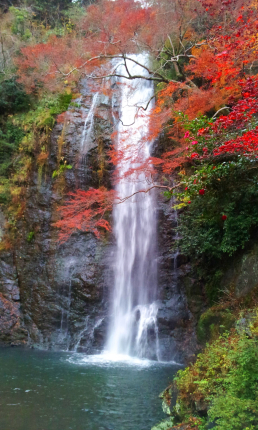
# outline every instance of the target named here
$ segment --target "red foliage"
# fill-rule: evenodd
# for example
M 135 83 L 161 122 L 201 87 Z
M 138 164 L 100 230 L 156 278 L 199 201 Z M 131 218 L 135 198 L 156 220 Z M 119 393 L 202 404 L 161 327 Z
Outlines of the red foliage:
M 57 123 L 64 123 L 69 120 L 72 120 L 72 116 L 71 112 L 67 111 L 65 112 L 64 112 L 58 115 L 56 119 Z
M 164 153 L 161 158 L 155 158 L 153 157 L 150 159 L 153 166 L 157 167 L 161 167 L 163 173 L 167 174 L 171 174 L 175 169 L 179 167 L 187 161 L 187 157 L 185 155 L 181 155 L 184 151 L 180 145 L 179 147 L 171 151 Z
M 67 75 L 76 65 L 79 66 L 82 61 L 86 61 L 87 57 L 84 44 L 83 42 L 79 43 L 76 39 L 69 36 L 58 38 L 56 36 L 52 36 L 47 43 L 43 43 L 32 46 L 27 46 L 21 49 L 21 54 L 14 60 L 18 69 L 17 72 L 20 77 L 19 81 L 24 84 L 28 92 L 31 92 L 40 87 L 39 84 L 52 91 L 57 91 L 63 88 L 63 81 L 71 82 L 75 79 L 73 75 Z M 61 82 L 57 79 L 61 77 Z
M 93 55 L 98 55 L 98 53 L 106 54 L 110 54 L 134 52 L 137 44 L 147 46 L 152 43 L 153 35 L 153 28 L 156 28 L 155 19 L 155 14 L 153 9 L 142 7 L 142 3 L 132 0 L 121 0 L 112 2 L 104 0 L 90 6 L 87 10 L 87 15 L 83 23 L 84 28 L 87 33 L 87 37 L 91 43 L 90 50 Z
M 258 127 L 257 127 L 253 130 L 249 131 L 238 137 L 234 139 L 229 140 L 219 146 L 218 148 L 214 149 L 214 156 L 219 155 L 225 153 L 240 153 L 244 155 L 248 155 L 252 154 L 257 153 L 258 147 Z
M 202 145 L 201 150 L 196 139 L 193 143 L 198 149 L 188 154 L 190 160 L 201 159 L 226 153 L 239 153 L 250 156 L 257 153 L 257 130 L 246 132 L 241 136 L 226 140 L 225 137 L 226 131 L 236 134 L 247 125 L 250 127 L 250 121 L 258 112 L 258 101 L 257 76 L 246 77 L 246 73 L 258 59 L 257 40 L 257 32 L 258 24 L 257 15 L 251 1 L 231 0 L 227 1 L 217 0 L 199 1 L 207 11 L 207 21 L 211 26 L 206 40 L 192 48 L 190 63 L 183 68 L 188 75 L 186 82 L 171 83 L 163 90 L 159 92 L 157 106 L 152 115 L 153 129 L 152 135 L 157 135 L 162 130 L 167 129 L 167 136 L 178 140 L 188 152 L 189 147 L 184 147 L 182 121 L 180 116 L 182 112 L 187 115 L 190 120 L 201 114 L 214 113 L 226 104 L 229 108 L 230 114 L 220 116 L 214 124 L 199 130 L 198 135 L 201 139 Z M 183 161 L 185 153 L 179 150 L 178 164 L 176 160 L 176 154 L 171 154 L 174 166 L 179 166 Z M 217 138 L 217 143 L 214 151 L 207 147 L 212 136 Z M 188 82 L 198 78 L 202 83 L 200 88 Z M 185 134 L 184 139 L 190 136 Z M 205 138 L 207 144 L 203 144 Z
M 207 90 L 198 88 L 189 91 L 188 97 L 183 97 L 178 100 L 174 105 L 174 109 L 177 111 L 182 111 L 187 115 L 190 120 L 195 118 L 204 113 L 204 112 L 208 112 L 214 110 L 218 110 L 222 106 L 225 99 L 222 93 L 215 88 L 211 88 Z
M 108 59 L 145 50 L 151 52 L 156 59 L 170 45 L 167 65 L 174 66 L 179 82 L 170 82 L 158 92 L 156 106 L 147 119 L 150 125 L 148 137 L 142 139 L 142 145 L 157 138 L 163 131 L 171 141 L 170 150 L 158 158 L 153 157 L 146 160 L 138 146 L 132 154 L 131 129 L 119 137 L 124 141 L 124 148 L 118 151 L 113 148 L 109 154 L 114 165 L 119 166 L 123 176 L 115 177 L 117 181 L 127 177 L 136 178 L 144 173 L 148 177 L 153 176 L 158 169 L 168 175 L 184 163 L 228 153 L 256 156 L 258 148 L 258 127 L 251 130 L 250 120 L 258 114 L 258 77 L 246 77 L 252 73 L 253 64 L 258 60 L 257 37 L 258 21 L 250 0 L 160 0 L 152 7 L 143 7 L 142 3 L 132 0 L 102 0 L 88 7 L 86 16 L 82 20 L 83 37 L 78 37 L 75 32 L 61 38 L 51 37 L 47 43 L 22 48 L 16 60 L 20 80 L 30 92 L 43 87 L 54 91 L 59 90 L 65 81 L 70 84 L 79 79 L 82 74 L 91 75 L 98 78 L 109 73 L 114 66 Z M 54 224 L 60 229 L 60 242 L 64 241 L 77 230 L 92 231 L 98 236 L 101 229 L 109 230 L 110 226 L 107 220 L 103 218 L 104 214 L 111 209 L 115 196 L 114 192 L 102 188 L 98 190 L 91 189 L 87 191 L 79 190 L 75 193 L 70 193 L 70 199 L 60 209 L 61 219 Z M 212 114 L 227 104 L 230 113 L 219 117 L 214 123 L 198 131 L 197 140 L 190 141 L 190 152 L 185 140 L 191 137 L 190 132 L 184 133 L 181 119 L 185 113 L 190 120 L 202 114 Z M 65 113 L 58 117 L 58 122 L 64 122 L 67 117 Z M 176 57 L 178 52 L 183 54 L 178 62 L 170 57 Z M 238 133 L 246 126 L 247 130 L 239 137 Z M 182 73 L 177 74 L 176 67 L 180 65 Z M 206 190 L 200 189 L 199 194 L 204 195 Z M 129 158 L 131 166 L 128 170 Z
M 95 76 L 103 76 L 109 73 L 114 66 L 108 61 L 109 57 L 129 53 L 138 52 L 140 47 L 151 46 L 155 34 L 154 30 L 157 26 L 154 9 L 142 7 L 142 3 L 131 0 L 123 0 L 115 1 L 103 0 L 87 8 L 87 14 L 82 18 L 81 27 L 84 32 L 84 37 L 79 36 L 74 32 L 63 37 L 52 36 L 48 42 L 22 48 L 20 54 L 15 60 L 20 80 L 30 92 L 43 87 L 53 91 L 58 91 L 65 81 L 72 83 L 80 78 L 84 74 L 89 75 L 94 72 Z
M 216 1 L 216 6 L 224 15 L 224 20 L 221 18 L 219 22 L 215 24 L 209 33 L 209 43 L 194 50 L 193 52 L 196 58 L 192 59 L 188 68 L 194 75 L 206 79 L 226 96 L 234 93 L 235 89 L 235 85 L 239 78 L 244 75 L 246 67 L 251 64 L 257 57 L 256 41 L 257 27 L 257 19 L 252 8 L 249 7 L 251 2 L 245 1 L 246 2 L 233 0 L 228 2 L 228 6 L 223 0 L 223 7 L 219 8 Z M 230 12 L 229 8 L 236 7 L 237 4 L 238 8 Z M 244 8 L 244 13 L 240 14 L 241 9 Z
M 245 81 L 239 81 L 238 84 L 242 90 L 242 98 L 233 106 L 231 111 L 229 115 L 225 116 L 220 116 L 212 127 L 213 131 L 218 132 L 223 129 L 225 130 L 233 127 L 238 129 L 242 129 L 251 119 L 254 115 L 258 113 L 258 77 L 250 77 Z
M 98 238 L 100 235 L 100 231 L 103 230 L 109 231 L 111 230 L 109 222 L 104 217 L 107 211 L 111 210 L 116 195 L 115 191 L 102 188 L 97 189 L 89 189 L 88 191 L 78 190 L 74 193 L 69 193 L 70 200 L 66 201 L 66 203 L 58 209 L 62 218 L 53 224 L 53 225 L 59 229 L 59 241 L 62 243 L 66 241 L 74 233 L 79 230 L 86 232 L 93 232 Z
M 232 106 L 231 111 L 228 115 L 222 115 L 216 120 L 214 124 L 211 123 L 208 127 L 200 129 L 197 134 L 200 138 L 202 143 L 202 154 L 194 152 L 191 154 L 191 158 L 209 158 L 211 155 L 216 156 L 223 154 L 233 154 L 235 153 L 247 156 L 257 156 L 258 144 L 258 126 L 243 133 L 243 129 L 247 127 L 251 127 L 251 121 L 258 113 L 258 77 L 249 77 L 244 81 L 242 80 L 238 82 L 242 92 L 242 98 L 235 102 L 235 105 Z M 208 150 L 207 146 L 203 146 L 203 138 L 206 145 L 208 145 L 210 140 L 216 138 L 217 142 L 213 150 Z M 229 132 L 235 134 L 240 132 L 242 134 L 227 140 L 225 138 Z M 198 145 L 198 141 L 193 142 Z

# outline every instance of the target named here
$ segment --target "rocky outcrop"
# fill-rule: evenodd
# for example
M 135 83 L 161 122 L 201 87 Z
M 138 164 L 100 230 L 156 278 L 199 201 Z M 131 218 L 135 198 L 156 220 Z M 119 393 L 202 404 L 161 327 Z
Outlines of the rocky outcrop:
M 196 289 L 196 296 L 201 291 L 196 288 L 196 280 L 191 277 L 191 266 L 188 262 L 186 257 L 180 254 L 175 245 L 175 241 L 177 237 L 176 229 L 178 213 L 172 209 L 173 199 L 168 201 L 161 195 L 158 200 L 158 242 L 159 258 L 158 277 L 159 295 L 160 299 L 159 304 L 159 308 L 157 316 L 161 353 L 164 360 L 172 360 L 183 363 L 192 359 L 198 348 L 197 344 L 196 331 L 197 315 L 200 309 L 195 309 L 192 305 L 191 295 L 189 290 Z
M 237 298 L 243 297 L 249 294 L 254 290 L 258 288 L 258 252 L 257 237 L 253 237 L 251 242 L 247 248 L 236 256 L 225 269 L 223 277 L 221 283 L 224 289 L 233 289 Z
M 28 337 L 28 332 L 24 326 L 23 317 L 21 310 L 20 295 L 17 272 L 16 273 L 15 263 L 13 259 L 13 254 L 7 252 L 2 254 L 2 257 L 0 263 L 0 344 L 13 345 L 26 344 Z

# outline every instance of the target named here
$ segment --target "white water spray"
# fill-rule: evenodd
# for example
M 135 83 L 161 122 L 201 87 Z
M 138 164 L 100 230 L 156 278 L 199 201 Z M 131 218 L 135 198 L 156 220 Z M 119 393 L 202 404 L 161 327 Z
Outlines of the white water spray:
M 156 231 L 155 192 L 139 193 L 122 204 L 115 205 L 113 213 L 114 219 L 114 231 L 116 239 L 116 251 L 114 273 L 114 287 L 112 299 L 111 319 L 106 350 L 115 356 L 119 354 L 158 359 L 158 331 L 156 322 L 157 308 L 155 304 L 157 284 L 156 279 L 157 270 L 156 255 Z M 119 197 L 130 196 L 140 190 L 149 188 L 148 180 L 143 173 L 139 175 L 133 174 L 127 178 L 123 177 L 130 171 L 134 162 L 135 153 L 138 152 L 142 162 L 146 161 L 150 154 L 150 145 L 144 142 L 144 138 L 148 132 L 149 122 L 148 114 L 152 107 L 150 102 L 146 111 L 139 110 L 138 106 L 146 106 L 152 97 L 154 92 L 153 84 L 140 78 L 132 81 L 121 77 L 118 82 L 121 88 L 120 113 L 120 121 L 118 125 L 117 149 L 123 151 L 123 160 L 117 167 L 119 176 L 123 178 L 116 186 Z M 143 75 L 148 73 L 143 68 L 131 61 L 126 61 L 130 75 Z M 142 54 L 131 56 L 141 64 L 147 64 L 149 58 Z M 127 73 L 124 66 L 120 66 L 119 72 L 124 75 Z

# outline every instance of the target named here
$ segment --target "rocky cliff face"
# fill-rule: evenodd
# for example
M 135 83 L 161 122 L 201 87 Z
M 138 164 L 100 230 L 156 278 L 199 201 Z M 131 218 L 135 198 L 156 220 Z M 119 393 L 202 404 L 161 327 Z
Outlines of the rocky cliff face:
M 15 345 L 24 344 L 27 342 L 28 334 L 24 324 L 21 311 L 20 296 L 20 292 L 14 254 L 6 252 L 1 254 L 0 269 L 0 343 L 11 344 Z
M 102 319 L 107 312 L 108 287 L 110 242 L 97 240 L 94 235 L 81 233 L 72 237 L 68 242 L 60 246 L 57 242 L 57 232 L 51 225 L 57 218 L 57 208 L 63 200 L 65 194 L 78 188 L 85 189 L 89 186 L 98 187 L 100 182 L 110 187 L 110 167 L 103 154 L 111 144 L 112 122 L 109 100 L 104 97 L 99 97 L 97 113 L 91 122 L 92 130 L 87 142 L 87 152 L 82 153 L 82 138 L 86 119 L 91 107 L 93 97 L 86 83 L 82 83 L 80 107 L 71 108 L 69 121 L 64 125 L 56 125 L 52 134 L 48 162 L 43 171 L 42 178 L 38 173 L 38 167 L 34 166 L 26 197 L 26 207 L 23 220 L 19 221 L 17 246 L 12 255 L 2 255 L 0 263 L 0 275 L 1 279 L 0 290 L 0 342 L 13 344 L 24 343 L 44 348 L 76 349 L 80 347 L 80 341 L 84 344 L 84 348 L 102 348 L 105 334 Z M 52 178 L 53 171 L 58 169 L 58 159 L 61 153 L 61 161 L 73 166 L 72 170 L 67 170 L 64 177 Z M 93 336 L 98 329 L 98 334 Z
M 74 350 L 97 354 L 103 349 L 109 319 L 108 315 L 110 292 L 112 285 L 112 268 L 113 238 L 111 234 L 107 235 L 104 240 L 99 240 L 91 233 L 79 233 L 74 235 L 63 245 L 57 244 L 57 232 L 52 225 L 57 218 L 57 209 L 68 192 L 89 187 L 97 187 L 101 184 L 111 188 L 112 168 L 105 154 L 110 147 L 113 124 L 110 99 L 101 95 L 92 94 L 86 82 L 82 82 L 81 97 L 70 110 L 69 120 L 64 124 L 57 124 L 52 133 L 49 151 L 49 159 L 40 175 L 35 163 L 26 197 L 26 207 L 23 220 L 19 221 L 16 248 L 12 254 L 2 254 L 0 262 L 0 342 L 7 344 L 26 344 L 44 348 Z M 171 250 L 175 238 L 176 216 L 172 209 L 172 201 L 167 202 L 160 195 L 157 210 L 158 223 L 159 277 L 158 325 L 161 356 L 163 360 L 172 360 L 183 361 L 195 353 L 197 346 L 195 332 L 197 317 L 203 309 L 203 301 L 201 287 L 190 275 L 190 266 L 184 257 Z M 61 163 L 66 163 L 74 167 L 66 172 L 53 180 L 52 175 Z
M 191 266 L 187 261 L 186 257 L 180 254 L 175 247 L 177 220 L 177 213 L 172 209 L 173 201 L 167 201 L 160 195 L 158 205 L 158 238 L 159 260 L 158 279 L 160 303 L 158 314 L 157 316 L 158 320 L 159 334 L 161 349 L 161 355 L 166 360 L 171 360 L 171 356 L 176 362 L 184 362 L 190 359 L 197 350 L 197 343 L 195 331 L 196 321 L 196 314 L 191 308 L 191 301 L 188 299 L 186 287 L 188 283 L 196 283 L 196 281 L 190 278 Z

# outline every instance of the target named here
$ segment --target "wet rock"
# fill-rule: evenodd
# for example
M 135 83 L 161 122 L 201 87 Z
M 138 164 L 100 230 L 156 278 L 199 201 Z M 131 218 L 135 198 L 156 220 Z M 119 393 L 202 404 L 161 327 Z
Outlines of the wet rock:
M 241 266 L 239 268 L 239 272 L 236 279 L 235 284 L 236 297 L 241 297 L 247 295 L 251 291 L 258 286 L 258 255 L 255 251 L 255 253 L 242 256 Z
M 26 330 L 22 324 L 22 320 L 20 310 L 20 305 L 11 301 L 7 299 L 0 292 L 0 343 L 8 344 L 13 345 L 21 345 L 27 343 L 28 334 Z
M 252 329 L 257 319 L 257 315 L 256 311 L 251 312 L 247 313 L 244 317 L 237 321 L 236 326 L 235 324 L 237 332 L 241 335 L 245 335 L 249 337 L 253 337 L 253 334 Z
M 5 343 L 14 345 L 25 344 L 28 338 L 28 334 L 24 327 L 22 313 L 20 307 L 20 293 L 17 274 L 15 266 L 14 256 L 12 253 L 4 252 L 0 261 L 0 343 Z
M 181 267 L 181 266 L 186 264 L 187 262 L 188 264 L 189 259 L 188 257 L 184 255 L 179 253 L 177 256 L 177 268 Z
M 104 349 L 107 338 L 108 328 L 110 322 L 110 318 L 108 316 L 102 318 L 98 320 L 94 327 L 93 332 L 93 339 L 92 346 L 94 353 L 100 353 Z
M 238 298 L 246 296 L 254 290 L 258 289 L 258 247 L 257 243 L 258 237 L 254 237 L 248 248 L 243 251 L 238 253 L 230 262 L 230 265 L 224 269 L 224 274 L 221 280 L 221 288 L 224 289 L 233 288 L 235 291 L 235 296 Z
M 198 349 L 196 333 L 197 318 L 192 311 L 192 295 L 187 294 L 195 289 L 196 280 L 188 277 L 192 271 L 191 265 L 188 263 L 187 258 L 179 253 L 175 247 L 174 251 L 172 248 L 176 238 L 177 214 L 172 209 L 172 200 L 167 201 L 163 196 L 159 196 L 157 213 L 158 219 L 158 248 L 159 252 L 158 267 L 158 286 L 160 303 L 157 315 L 157 319 L 159 335 L 160 353 L 161 359 L 167 361 L 174 360 L 178 362 L 183 363 L 192 358 Z
M 165 302 L 163 306 L 159 307 L 157 315 L 157 319 L 160 332 L 167 329 L 172 330 L 176 328 L 183 321 L 189 321 L 190 315 L 186 305 L 184 297 L 181 295 L 175 295 L 173 298 Z M 162 326 L 164 328 L 162 331 Z

